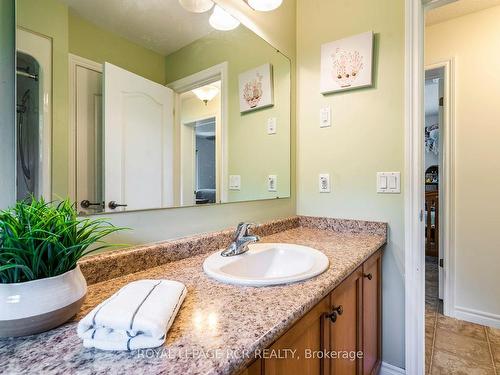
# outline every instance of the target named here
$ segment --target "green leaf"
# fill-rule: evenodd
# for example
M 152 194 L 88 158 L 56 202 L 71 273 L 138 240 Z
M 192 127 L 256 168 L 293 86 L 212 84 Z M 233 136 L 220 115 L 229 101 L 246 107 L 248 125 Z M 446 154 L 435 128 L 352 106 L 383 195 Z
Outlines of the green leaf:
M 0 283 L 9 283 L 26 281 L 59 275 L 73 269 L 81 258 L 93 252 L 118 245 L 105 243 L 102 239 L 112 233 L 125 229 L 115 226 L 103 219 L 78 218 L 75 204 L 68 199 L 57 202 L 46 202 L 42 199 L 32 198 L 28 200 L 16 203 L 14 207 L 0 212 Z

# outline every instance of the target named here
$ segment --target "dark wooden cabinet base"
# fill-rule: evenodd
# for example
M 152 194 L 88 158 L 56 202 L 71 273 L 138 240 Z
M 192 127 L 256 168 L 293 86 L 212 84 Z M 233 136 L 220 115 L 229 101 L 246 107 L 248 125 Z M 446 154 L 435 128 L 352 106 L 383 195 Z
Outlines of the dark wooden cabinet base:
M 273 358 L 261 358 L 252 363 L 242 374 L 251 375 L 374 375 L 379 372 L 381 361 L 381 250 L 378 250 L 330 293 L 297 322 L 269 348 Z

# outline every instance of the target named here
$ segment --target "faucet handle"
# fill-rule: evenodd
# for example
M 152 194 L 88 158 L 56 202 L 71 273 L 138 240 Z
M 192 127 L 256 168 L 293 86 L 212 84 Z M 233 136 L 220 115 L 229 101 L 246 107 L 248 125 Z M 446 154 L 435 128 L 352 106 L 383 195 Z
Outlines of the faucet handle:
M 248 229 L 252 227 L 256 226 L 256 224 L 251 222 L 249 223 L 244 222 L 240 222 L 237 227 L 235 234 L 235 240 L 240 238 L 243 236 L 247 236 L 248 234 Z

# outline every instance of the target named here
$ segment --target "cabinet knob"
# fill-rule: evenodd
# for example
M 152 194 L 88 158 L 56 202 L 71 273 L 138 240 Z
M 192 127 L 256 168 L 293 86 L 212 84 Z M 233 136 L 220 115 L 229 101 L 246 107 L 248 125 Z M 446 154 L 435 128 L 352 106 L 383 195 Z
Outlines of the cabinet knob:
M 334 324 L 336 321 L 338 316 L 342 315 L 343 313 L 343 306 L 341 305 L 338 306 L 333 308 L 332 312 L 329 314 L 327 314 L 327 318 L 329 318 Z
M 372 280 L 372 278 L 373 278 L 371 273 L 367 273 L 369 274 L 363 274 L 363 277 L 367 278 L 368 280 Z

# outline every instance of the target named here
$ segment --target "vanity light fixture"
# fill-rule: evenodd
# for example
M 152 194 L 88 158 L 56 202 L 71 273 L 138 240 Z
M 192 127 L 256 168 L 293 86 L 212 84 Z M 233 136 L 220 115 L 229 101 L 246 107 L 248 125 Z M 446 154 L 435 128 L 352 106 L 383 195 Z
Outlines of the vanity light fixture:
M 245 0 L 250 7 L 255 10 L 260 11 L 271 11 L 276 9 L 281 6 L 283 0 Z
M 209 11 L 214 6 L 214 2 L 211 0 L 179 0 L 180 5 L 188 11 L 190 12 L 197 13 L 203 13 Z
M 219 88 L 214 85 L 207 85 L 192 90 L 192 91 L 197 97 L 199 99 L 205 103 L 206 106 L 210 100 L 211 101 L 219 92 Z
M 235 18 L 219 6 L 215 5 L 213 12 L 209 19 L 210 25 L 214 28 L 221 31 L 227 31 L 232 30 L 239 26 L 240 22 Z

